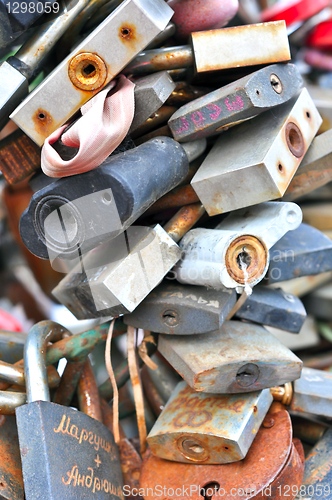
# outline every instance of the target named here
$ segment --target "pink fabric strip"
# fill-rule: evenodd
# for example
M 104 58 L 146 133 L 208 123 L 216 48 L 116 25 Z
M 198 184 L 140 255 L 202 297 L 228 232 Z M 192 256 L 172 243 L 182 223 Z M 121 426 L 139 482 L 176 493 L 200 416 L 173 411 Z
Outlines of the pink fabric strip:
M 114 92 L 109 92 L 116 86 L 116 80 L 109 83 L 101 92 L 96 95 L 81 108 L 82 115 L 73 126 L 64 133 L 61 139 L 64 144 L 71 147 L 80 147 L 77 155 L 69 161 L 64 161 L 51 145 L 58 140 L 67 125 L 62 126 L 50 135 L 45 141 L 41 154 L 41 167 L 44 173 L 51 177 L 65 177 L 92 170 L 100 165 L 116 148 L 123 140 L 128 132 L 134 116 L 134 84 L 122 74 Z

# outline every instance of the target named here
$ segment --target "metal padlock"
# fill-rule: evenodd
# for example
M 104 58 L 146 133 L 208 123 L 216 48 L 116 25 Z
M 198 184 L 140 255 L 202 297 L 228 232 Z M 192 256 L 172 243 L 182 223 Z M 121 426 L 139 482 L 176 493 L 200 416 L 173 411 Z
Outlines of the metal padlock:
M 229 500 L 233 499 L 237 500 L 267 498 L 283 498 L 285 493 L 289 493 L 288 499 L 292 500 L 301 484 L 304 470 L 304 460 L 303 447 L 297 439 L 292 442 L 292 426 L 288 412 L 284 409 L 276 407 L 273 403 L 246 456 L 242 461 L 221 465 L 197 465 L 172 462 L 155 457 L 149 450 L 145 455 L 142 466 L 140 481 L 140 491 L 144 496 L 145 500 L 156 500 L 162 496 L 166 498 L 172 498 L 197 500 L 206 499 L 216 500 L 221 497 Z
M 223 288 L 217 291 L 203 287 L 191 286 L 183 286 L 165 281 L 149 294 L 143 302 L 130 314 L 124 315 L 124 323 L 128 325 L 150 331 L 167 334 L 186 335 L 198 333 L 203 333 L 220 328 L 236 301 L 236 295 L 235 290 Z
M 252 287 L 263 279 L 268 269 L 269 263 L 269 249 L 286 233 L 297 228 L 302 221 L 302 211 L 295 203 L 268 202 L 234 212 L 224 219 L 214 230 L 201 228 L 193 229 L 186 234 L 179 245 L 184 253 L 181 260 L 174 269 L 174 277 L 181 283 L 207 286 L 219 289 L 222 285 L 228 288 L 242 288 L 246 286 Z
M 281 282 L 300 277 L 324 273 L 332 270 L 332 243 L 330 238 L 317 229 L 313 227 L 303 223 L 295 230 L 284 235 L 270 250 L 270 264 L 267 278 L 269 283 Z
M 26 500 L 32 500 L 38 498 L 112 498 L 116 496 L 123 498 L 121 473 L 118 454 L 112 434 L 99 422 L 84 414 L 73 409 L 51 403 L 46 380 L 46 344 L 52 337 L 52 329 L 45 327 L 40 329 L 37 325 L 30 330 L 25 347 L 25 373 L 28 403 L 16 409 L 16 414 Z
M 200 204 L 184 207 L 167 224 L 164 229 L 158 224 L 153 228 L 138 226 L 130 226 L 126 231 L 115 239 L 105 243 L 93 251 L 88 253 L 83 259 L 55 288 L 51 293 L 79 319 L 93 318 L 101 316 L 115 316 L 133 311 L 142 301 L 161 281 L 181 257 L 181 251 L 176 242 L 197 222 L 204 212 Z
M 80 109 L 82 105 L 108 84 L 126 65 L 134 56 L 142 50 L 165 28 L 173 13 L 172 9 L 162 0 L 125 0 L 113 13 L 84 40 L 57 67 L 25 100 L 9 117 L 33 140 L 41 146 L 46 138 Z M 108 51 L 111 45 L 113 51 Z
M 232 126 L 257 115 L 264 111 L 286 102 L 296 94 L 303 85 L 302 79 L 296 67 L 292 64 L 276 64 L 268 66 L 193 101 L 183 106 L 175 112 L 168 122 L 174 138 L 180 142 L 187 141 L 217 133 L 228 127 Z
M 273 399 L 268 389 L 248 394 L 243 394 L 235 396 L 197 393 L 183 381 L 178 384 L 166 406 L 158 418 L 147 439 L 151 452 L 158 457 L 177 462 L 190 463 L 219 464 L 235 462 L 243 459 L 246 455 L 258 430 L 268 411 Z
M 29 206 L 21 216 L 20 225 L 20 232 L 23 242 L 32 253 L 44 259 L 71 259 L 76 264 L 79 260 L 79 253 L 84 254 L 104 242 L 116 237 L 132 224 L 154 201 L 183 180 L 188 172 L 188 160 L 184 148 L 172 139 L 165 137 L 158 137 L 132 150 L 111 157 L 95 170 L 53 181 L 41 173 L 38 180 L 48 183 L 32 196 Z
M 125 69 L 125 74 L 136 74 L 151 73 L 155 71 L 177 69 L 195 66 L 195 71 L 199 73 L 239 67 L 245 67 L 254 65 L 290 61 L 289 47 L 284 20 L 271 23 L 266 23 L 211 30 L 191 33 L 191 45 L 152 50 L 148 50 L 138 55 Z
M 125 324 L 150 331 L 167 334 L 175 334 L 179 335 L 205 333 L 220 328 L 236 301 L 235 290 L 223 288 L 217 290 L 195 286 L 184 286 L 165 282 L 160 285 L 129 315 L 124 315 L 123 319 Z M 297 333 L 299 332 L 306 318 L 306 312 L 300 300 L 294 295 L 285 293 L 280 289 L 273 289 L 265 287 L 255 287 L 251 294 L 237 312 L 235 317 Z
M 158 348 L 160 352 L 170 364 L 195 391 L 207 393 L 232 394 L 256 391 L 298 379 L 301 375 L 302 361 L 262 326 L 236 321 L 225 321 L 221 328 L 217 331 L 190 336 L 159 335 Z M 277 380 L 284 381 L 276 383 Z
M 284 194 L 302 159 L 321 124 L 322 120 L 307 90 L 303 89 L 298 97 L 292 98 L 288 102 L 277 107 L 221 135 L 191 181 L 192 186 L 210 216 L 253 205 L 262 202 L 279 198 Z
M 15 365 L 2 361 L 0 361 L 0 381 L 9 383 L 16 386 L 20 386 L 24 387 L 25 385 L 24 370 L 23 366 Z M 60 381 L 60 377 L 55 367 L 51 365 L 47 367 L 47 378 L 49 387 L 53 389 L 59 385 Z
M 261 14 L 261 19 L 264 21 L 274 21 L 282 19 L 289 25 L 305 20 L 313 16 L 324 8 L 330 5 L 328 0 L 319 0 L 313 4 L 310 0 L 295 0 L 295 1 L 284 3 L 277 3 L 266 9 Z
M 0 427 L 1 431 L 0 438 L 0 454 L 1 458 L 0 471 L 0 500 L 24 500 L 24 493 L 21 460 L 18 439 L 16 421 L 15 416 L 4 415 L 0 415 Z
M 70 1 L 70 2 L 62 8 L 57 18 L 41 25 L 34 33 L 32 37 L 22 45 L 15 55 L 10 57 L 5 61 L 0 64 L 0 86 L 1 90 L 0 101 L 0 130 L 4 127 L 8 120 L 9 116 L 25 97 L 28 93 L 28 86 L 29 82 L 41 69 L 46 58 L 49 54 L 55 44 L 70 26 L 87 3 L 88 0 Z

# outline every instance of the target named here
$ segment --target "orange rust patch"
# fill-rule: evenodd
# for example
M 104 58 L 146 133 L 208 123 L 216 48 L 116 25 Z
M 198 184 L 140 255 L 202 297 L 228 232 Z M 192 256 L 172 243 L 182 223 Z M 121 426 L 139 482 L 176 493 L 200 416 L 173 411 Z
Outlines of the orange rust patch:
M 32 117 L 32 119 L 34 123 L 35 129 L 38 133 L 46 138 L 47 137 L 54 131 L 54 121 L 52 116 L 45 110 L 39 107 Z
M 69 63 L 68 70 L 68 74 L 71 81 L 77 88 L 87 91 L 95 91 L 105 84 L 107 77 L 107 67 L 103 59 L 96 54 L 88 52 L 83 52 L 73 57 Z
M 134 25 L 127 23 L 123 25 L 122 25 L 119 30 L 119 37 L 121 41 L 129 42 L 130 41 L 135 39 L 136 37 L 136 29 Z

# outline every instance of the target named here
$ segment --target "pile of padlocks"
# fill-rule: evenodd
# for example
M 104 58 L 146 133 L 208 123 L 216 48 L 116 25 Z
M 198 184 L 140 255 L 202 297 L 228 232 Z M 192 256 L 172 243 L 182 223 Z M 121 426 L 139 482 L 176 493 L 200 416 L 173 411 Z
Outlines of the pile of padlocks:
M 177 499 L 332 499 L 332 187 L 332 1 L 328 0 L 88 0 L 0 1 L 0 12 L 0 266 L 0 499 Z

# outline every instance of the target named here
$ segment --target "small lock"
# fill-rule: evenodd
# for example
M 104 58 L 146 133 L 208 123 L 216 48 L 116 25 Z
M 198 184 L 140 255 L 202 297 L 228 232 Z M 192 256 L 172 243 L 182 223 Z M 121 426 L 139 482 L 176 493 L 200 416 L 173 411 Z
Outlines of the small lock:
M 236 321 L 225 321 L 219 330 L 212 332 L 189 336 L 159 335 L 158 348 L 160 352 L 173 367 L 195 391 L 207 393 L 229 394 L 255 391 L 281 384 L 274 381 L 279 380 L 286 382 L 297 379 L 301 376 L 302 363 L 300 359 L 264 328 L 258 325 Z
M 148 436 L 147 440 L 152 453 L 158 457 L 177 462 L 190 463 L 218 464 L 235 462 L 244 458 L 257 432 L 269 409 L 272 399 L 271 394 L 266 390 L 238 396 L 207 394 L 198 393 L 193 390 L 183 381 L 178 384 L 171 397 Z

